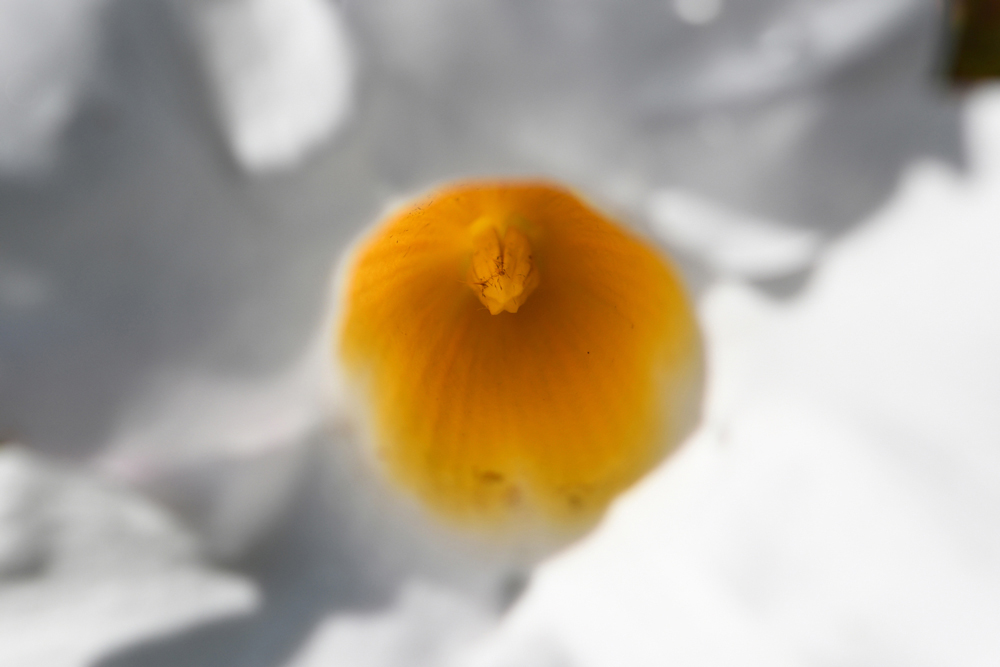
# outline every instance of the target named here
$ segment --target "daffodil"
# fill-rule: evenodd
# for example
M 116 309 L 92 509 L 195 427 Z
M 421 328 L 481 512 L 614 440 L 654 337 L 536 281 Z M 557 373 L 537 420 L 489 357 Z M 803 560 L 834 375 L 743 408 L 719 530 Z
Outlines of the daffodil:
M 335 348 L 373 453 L 396 482 L 439 515 L 464 526 L 570 532 L 592 523 L 615 495 L 655 465 L 692 428 L 700 399 L 701 345 L 694 315 L 677 274 L 657 250 L 565 189 L 547 182 L 469 182 L 443 188 L 389 216 L 360 243 L 345 272 Z
M 806 661 L 998 665 L 995 524 L 996 360 L 997 130 L 992 120 L 971 136 L 968 175 L 932 168 L 906 185 L 885 219 L 868 218 L 870 208 L 889 198 L 901 165 L 926 153 L 961 154 L 955 105 L 931 100 L 922 89 L 937 3 L 908 0 L 629 3 L 331 2 L 326 0 L 8 0 L 0 11 L 0 227 L 0 426 L 34 447 L 112 475 L 111 486 L 0 452 L 1 663 L 50 665 L 249 664 L 265 667 L 557 664 L 798 665 Z M 696 418 L 701 370 L 701 336 L 672 268 L 657 248 L 564 189 L 544 183 L 469 183 L 432 193 L 375 226 L 344 256 L 344 242 L 373 220 L 386 198 L 448 178 L 491 173 L 536 173 L 573 183 L 596 201 L 611 201 L 659 236 L 705 278 L 698 303 L 711 373 L 702 429 L 669 464 L 647 474 Z M 532 571 L 531 585 L 495 626 L 510 595 L 494 541 L 468 558 L 453 535 L 410 511 L 416 506 L 462 535 L 574 537 L 605 515 L 596 531 Z M 343 255 L 336 328 L 321 325 L 328 270 Z M 340 368 L 350 402 L 323 401 L 322 374 Z M 134 493 L 117 491 L 124 481 L 146 491 L 188 521 L 198 537 Z M 322 429 L 327 410 L 346 407 L 359 437 Z M 357 453 L 368 453 L 379 475 L 363 476 Z M 218 558 L 238 563 L 239 577 L 219 571 Z M 776 304 L 755 287 L 797 298 Z M 195 621 L 204 626 L 144 645 Z M 1000 118 L 995 101 L 972 116 Z

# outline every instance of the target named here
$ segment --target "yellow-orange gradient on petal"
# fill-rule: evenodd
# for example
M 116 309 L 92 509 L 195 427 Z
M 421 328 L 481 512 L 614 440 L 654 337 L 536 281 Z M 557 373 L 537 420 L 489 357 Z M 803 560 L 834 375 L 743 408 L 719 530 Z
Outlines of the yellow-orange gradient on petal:
M 559 186 L 540 182 L 465 183 L 435 192 L 392 216 L 362 241 L 345 272 L 335 350 L 377 456 L 393 480 L 441 516 L 463 525 L 505 529 L 526 525 L 559 531 L 584 527 L 598 518 L 611 499 L 657 463 L 694 424 L 701 397 L 701 343 L 693 313 L 677 276 L 657 251 Z

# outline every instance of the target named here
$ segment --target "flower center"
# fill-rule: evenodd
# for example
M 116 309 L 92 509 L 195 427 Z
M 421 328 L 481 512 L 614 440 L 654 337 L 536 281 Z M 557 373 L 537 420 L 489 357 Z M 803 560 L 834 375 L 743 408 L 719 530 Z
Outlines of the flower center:
M 539 276 L 533 262 L 531 246 L 525 234 L 514 225 L 507 225 L 503 231 L 488 218 L 481 218 L 471 226 L 473 252 L 467 280 L 468 285 L 493 316 L 503 312 L 516 313 L 539 284 Z

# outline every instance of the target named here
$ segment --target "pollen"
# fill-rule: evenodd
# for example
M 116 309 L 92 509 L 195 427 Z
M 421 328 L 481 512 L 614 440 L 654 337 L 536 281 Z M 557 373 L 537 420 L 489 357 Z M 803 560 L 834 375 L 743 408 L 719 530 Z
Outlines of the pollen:
M 525 235 L 515 226 L 506 226 L 502 243 L 497 229 L 487 218 L 485 227 L 472 233 L 473 248 L 468 280 L 470 286 L 477 295 L 480 301 L 494 316 L 504 311 L 515 314 L 538 285 L 538 273 L 533 264 L 530 244 Z M 474 229 L 483 225 L 475 224 Z
M 698 418 L 703 371 L 700 332 L 677 274 L 657 250 L 559 185 L 542 182 L 482 182 L 451 186 L 411 203 L 378 225 L 357 247 L 345 272 L 333 348 L 372 456 L 394 485 L 442 519 L 460 526 L 516 531 L 528 526 L 560 533 L 593 525 L 613 498 L 653 467 L 683 439 Z

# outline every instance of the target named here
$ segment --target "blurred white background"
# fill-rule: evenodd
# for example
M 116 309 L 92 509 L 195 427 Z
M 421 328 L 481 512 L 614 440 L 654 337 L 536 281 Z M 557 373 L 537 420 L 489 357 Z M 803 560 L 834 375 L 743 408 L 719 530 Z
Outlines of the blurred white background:
M 0 450 L 0 664 L 17 666 L 190 667 L 753 665 L 996 665 L 1000 660 L 1000 306 L 1000 88 L 958 96 L 938 81 L 946 17 L 932 0 L 390 1 L 261 0 L 0 0 L 0 434 L 12 442 Z M 329 278 L 344 247 L 392 202 L 450 178 L 537 174 L 569 183 L 675 255 L 698 301 L 711 364 L 704 424 L 681 451 L 621 499 L 594 533 L 527 573 L 447 540 L 367 474 L 341 428 L 324 371 Z

